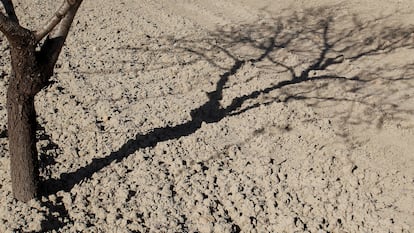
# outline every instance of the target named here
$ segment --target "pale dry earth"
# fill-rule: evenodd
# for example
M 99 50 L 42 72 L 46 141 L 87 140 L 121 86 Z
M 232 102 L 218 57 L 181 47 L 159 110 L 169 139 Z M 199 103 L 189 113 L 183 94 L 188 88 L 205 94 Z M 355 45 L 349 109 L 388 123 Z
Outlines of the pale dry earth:
M 0 232 L 368 232 L 414 232 L 414 2 L 410 0 L 329 1 L 325 0 L 296 1 L 266 0 L 151 0 L 89 1 L 85 0 L 57 66 L 52 84 L 38 95 L 36 102 L 39 125 L 39 147 L 43 185 L 47 192 L 40 198 L 25 204 L 14 201 L 11 193 L 5 100 L 7 84 L 10 77 L 8 48 L 5 38 L 1 36 L 0 131 Z M 25 25 L 35 28 L 50 17 L 61 1 L 20 1 L 15 1 L 17 13 Z

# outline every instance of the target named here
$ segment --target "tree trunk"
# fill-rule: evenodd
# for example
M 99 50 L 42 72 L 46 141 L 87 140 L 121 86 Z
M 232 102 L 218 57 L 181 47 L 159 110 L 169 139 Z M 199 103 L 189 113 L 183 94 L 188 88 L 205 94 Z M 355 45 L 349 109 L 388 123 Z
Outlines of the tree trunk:
M 61 6 L 48 23 L 39 30 L 33 31 L 21 26 L 15 13 L 12 1 L 8 0 L 2 0 L 0 1 L 4 8 L 6 15 L 0 10 L 0 30 L 6 37 L 10 45 L 12 72 L 7 93 L 8 128 L 11 165 L 11 175 L 13 195 L 17 200 L 26 202 L 37 196 L 38 192 L 39 174 L 39 165 L 36 144 L 36 114 L 34 106 L 34 97 L 43 88 L 48 85 L 49 79 L 53 73 L 53 69 L 63 46 L 71 25 L 82 0 L 64 0 Z M 38 44 L 44 39 L 43 44 Z
M 27 36 L 28 40 L 22 40 L 17 44 L 11 43 L 12 73 L 9 83 L 7 94 L 8 127 L 11 177 L 13 194 L 16 199 L 20 201 L 26 202 L 36 197 L 38 193 L 39 173 L 39 167 L 38 156 L 36 146 L 36 114 L 34 104 L 34 97 L 47 83 L 47 81 L 51 74 L 49 67 L 39 57 L 35 50 L 36 43 L 33 37 Z
M 10 167 L 13 193 L 15 198 L 21 201 L 26 202 L 36 197 L 38 192 L 39 173 L 36 143 L 36 115 L 34 107 L 34 97 L 20 95 L 19 90 L 10 85 L 7 97 L 8 122 L 9 142 L 9 146 L 11 158 L 11 162 Z M 24 83 L 21 85 L 26 85 L 29 83 Z

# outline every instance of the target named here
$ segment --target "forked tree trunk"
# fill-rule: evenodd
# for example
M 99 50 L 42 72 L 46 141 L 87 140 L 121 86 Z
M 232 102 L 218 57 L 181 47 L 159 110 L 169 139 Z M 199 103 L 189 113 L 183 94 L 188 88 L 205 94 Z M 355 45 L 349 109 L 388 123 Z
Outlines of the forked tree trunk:
M 28 36 L 26 40 L 22 40 L 11 44 L 11 53 L 13 74 L 10 79 L 7 94 L 8 128 L 9 136 L 10 162 L 12 186 L 13 193 L 16 199 L 25 202 L 34 198 L 38 193 L 39 174 L 38 157 L 36 146 L 36 114 L 34 104 L 34 97 L 43 87 L 47 85 L 47 81 L 51 74 L 46 64 L 42 65 L 40 57 L 36 54 L 35 50 L 36 42 L 33 36 Z
M 36 114 L 34 104 L 35 95 L 44 87 L 48 84 L 48 80 L 52 76 L 54 66 L 58 58 L 67 36 L 71 25 L 82 0 L 64 0 L 61 6 L 48 22 L 39 31 L 31 31 L 21 26 L 14 10 L 12 0 L 0 0 L 5 10 L 6 16 L 0 9 L 0 31 L 4 33 L 10 44 L 10 48 L 12 67 L 12 73 L 9 83 L 7 95 L 8 127 L 11 166 L 11 175 L 13 195 L 17 200 L 26 202 L 37 196 L 38 192 L 39 174 L 38 156 L 36 146 Z M 37 52 L 36 48 L 41 40 L 47 37 Z

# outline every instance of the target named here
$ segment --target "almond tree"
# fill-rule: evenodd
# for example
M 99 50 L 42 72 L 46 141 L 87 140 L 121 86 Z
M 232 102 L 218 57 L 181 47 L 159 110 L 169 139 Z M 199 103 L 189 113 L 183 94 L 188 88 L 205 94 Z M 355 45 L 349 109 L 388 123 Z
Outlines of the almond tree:
M 12 72 L 9 82 L 7 93 L 8 130 L 11 165 L 11 175 L 13 195 L 17 200 L 26 202 L 36 197 L 39 191 L 39 177 L 38 156 L 36 146 L 36 116 L 34 104 L 34 99 L 35 95 L 48 85 L 50 78 L 53 74 L 54 67 L 61 51 L 76 13 L 83 0 L 64 0 L 62 4 L 53 16 L 39 30 L 31 30 L 21 26 L 13 6 L 12 0 L 0 0 L 4 8 L 4 12 L 0 12 L 0 31 L 4 34 L 8 41 L 10 46 L 11 64 Z

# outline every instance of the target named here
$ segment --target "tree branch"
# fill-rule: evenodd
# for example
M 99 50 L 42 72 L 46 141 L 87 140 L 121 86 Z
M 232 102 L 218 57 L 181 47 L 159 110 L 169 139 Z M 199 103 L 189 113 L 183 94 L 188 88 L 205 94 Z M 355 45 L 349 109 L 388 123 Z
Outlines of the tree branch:
M 64 1 L 60 7 L 56 12 L 54 16 L 50 19 L 48 23 L 39 30 L 36 31 L 35 34 L 36 41 L 38 42 L 41 40 L 53 30 L 54 30 L 57 25 L 63 20 L 70 11 L 73 11 L 73 8 L 78 8 L 80 4 L 81 1 L 77 0 L 64 0 Z
M 0 13 L 0 29 L 5 35 L 9 30 L 10 24 L 10 20 L 1 12 Z
M 19 21 L 14 9 L 13 2 L 12 4 L 12 0 L 1 0 L 2 3 L 5 9 L 7 16 L 8 14 L 9 19 L 17 23 L 19 23 Z
M 71 6 L 68 10 L 63 18 L 61 19 L 59 24 L 54 26 L 54 27 L 49 33 L 48 37 L 45 41 L 41 48 L 40 54 L 44 56 L 51 67 L 52 68 L 55 64 L 58 58 L 67 36 L 75 16 L 83 0 L 64 0 L 70 2 Z
M 62 37 L 66 38 L 75 16 L 83 0 L 66 0 L 72 2 L 71 8 L 70 8 L 65 16 L 62 20 L 59 26 L 53 30 L 53 32 L 48 36 L 51 38 Z
M 0 13 L 0 31 L 3 32 L 6 37 L 10 43 L 16 43 L 21 39 L 30 37 L 29 32 L 28 30 L 24 28 L 17 22 L 6 16 L 1 12 Z

